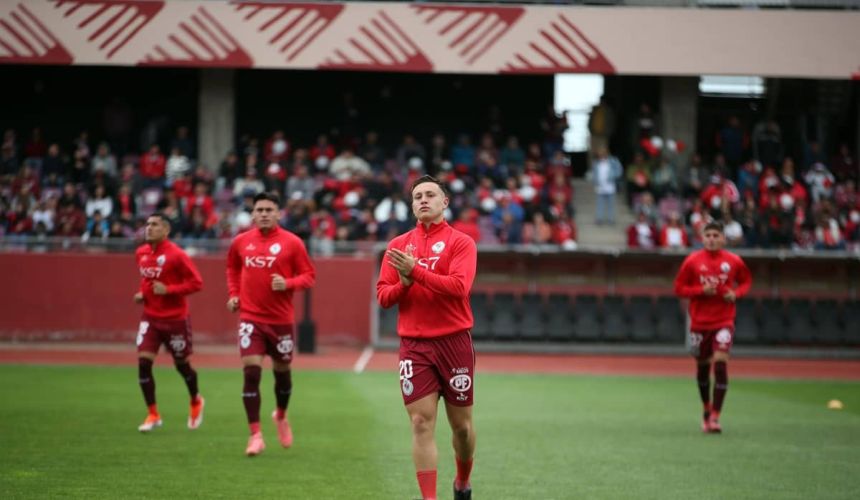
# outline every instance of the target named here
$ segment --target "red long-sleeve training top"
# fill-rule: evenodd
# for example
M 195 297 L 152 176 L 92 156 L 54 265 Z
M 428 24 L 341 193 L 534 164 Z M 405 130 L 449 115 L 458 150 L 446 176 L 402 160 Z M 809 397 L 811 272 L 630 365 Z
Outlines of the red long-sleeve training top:
M 715 251 L 699 250 L 690 254 L 683 262 L 675 280 L 675 294 L 680 297 L 690 298 L 689 312 L 691 317 L 691 330 L 696 331 L 715 330 L 726 327 L 733 327 L 735 319 L 736 309 L 735 303 L 725 301 L 723 295 L 729 290 L 734 289 L 736 299 L 740 299 L 748 293 L 752 284 L 751 273 L 741 258 L 735 254 L 724 250 Z M 709 296 L 704 294 L 702 286 L 707 283 L 716 285 L 716 294 Z
M 196 267 L 188 256 L 180 247 L 168 240 L 164 240 L 154 247 L 148 243 L 144 244 L 137 248 L 135 255 L 141 277 L 140 287 L 144 300 L 144 313 L 149 317 L 168 320 L 185 319 L 188 314 L 188 306 L 185 296 L 198 291 L 202 289 L 203 282 Z M 152 288 L 153 281 L 159 281 L 165 284 L 167 289 L 167 295 L 155 295 Z
M 227 259 L 227 282 L 230 297 L 239 297 L 240 319 L 272 324 L 294 324 L 294 316 L 292 300 L 294 291 L 309 288 L 315 283 L 315 271 L 302 241 L 292 233 L 277 226 L 265 234 L 256 227 L 237 236 L 231 244 Z M 283 291 L 273 291 L 271 284 L 274 273 L 286 278 L 287 289 Z
M 410 275 L 413 282 L 411 286 L 401 284 L 398 273 L 388 262 L 387 256 L 383 257 L 377 287 L 377 298 L 381 307 L 386 308 L 399 304 L 399 312 L 397 330 L 399 335 L 405 337 L 428 338 L 444 336 L 472 328 L 474 322 L 469 297 L 476 272 L 477 250 L 474 240 L 467 235 L 451 227 L 443 221 L 427 228 L 420 221 L 416 228 L 393 239 L 388 245 L 388 249 L 396 248 L 405 252 L 411 251 L 417 262 Z

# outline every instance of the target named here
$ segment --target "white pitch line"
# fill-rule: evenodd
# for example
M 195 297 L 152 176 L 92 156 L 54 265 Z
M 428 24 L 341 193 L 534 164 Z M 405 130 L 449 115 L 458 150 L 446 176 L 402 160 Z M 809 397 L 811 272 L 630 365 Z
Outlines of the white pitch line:
M 358 374 L 362 373 L 365 369 L 368 363 L 372 357 L 374 353 L 373 347 L 367 346 L 363 351 L 356 362 L 354 366 L 354 372 Z

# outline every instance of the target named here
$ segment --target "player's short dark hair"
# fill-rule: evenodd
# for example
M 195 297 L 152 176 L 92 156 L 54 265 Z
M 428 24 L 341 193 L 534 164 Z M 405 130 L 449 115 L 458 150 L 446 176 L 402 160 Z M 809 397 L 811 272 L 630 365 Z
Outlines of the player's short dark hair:
M 429 175 L 424 175 L 415 180 L 412 184 L 410 188 L 410 195 L 414 190 L 417 186 L 423 183 L 432 183 L 437 184 L 445 197 L 449 196 L 446 188 L 444 184 L 440 181 L 434 177 Z
M 171 221 L 163 212 L 157 211 L 148 216 L 148 218 L 155 217 L 160 218 L 169 228 L 171 225 Z
M 706 224 L 703 229 L 703 233 L 706 231 L 711 230 L 715 230 L 719 232 L 719 233 L 723 233 L 724 231 L 724 225 L 719 221 L 711 221 Z
M 281 200 L 279 195 L 275 192 L 261 192 L 254 196 L 253 201 L 254 207 L 258 201 L 269 201 L 274 202 L 276 206 L 280 208 L 281 204 Z

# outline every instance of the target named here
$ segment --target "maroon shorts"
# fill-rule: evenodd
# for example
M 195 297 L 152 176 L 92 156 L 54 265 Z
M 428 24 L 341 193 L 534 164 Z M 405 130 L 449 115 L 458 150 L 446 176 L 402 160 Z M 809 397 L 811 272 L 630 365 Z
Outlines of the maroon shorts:
M 734 335 L 733 328 L 727 327 L 716 330 L 710 330 L 698 332 L 691 331 L 689 335 L 689 346 L 691 354 L 699 360 L 707 360 L 717 351 L 729 353 L 732 345 Z
M 267 354 L 274 360 L 287 363 L 291 362 L 295 344 L 294 339 L 293 324 L 279 325 L 263 323 L 252 321 L 241 321 L 239 325 L 238 340 L 241 357 Z
M 145 352 L 158 353 L 160 345 L 164 345 L 174 358 L 184 358 L 192 354 L 192 336 L 190 318 L 178 320 L 163 320 L 144 316 L 141 320 L 136 340 L 138 353 Z
M 399 361 L 400 383 L 404 404 L 409 404 L 433 393 L 441 394 L 449 404 L 460 406 L 469 406 L 473 404 L 474 393 L 473 384 L 475 357 L 470 331 L 462 332 L 441 337 L 428 339 L 401 337 L 400 342 Z

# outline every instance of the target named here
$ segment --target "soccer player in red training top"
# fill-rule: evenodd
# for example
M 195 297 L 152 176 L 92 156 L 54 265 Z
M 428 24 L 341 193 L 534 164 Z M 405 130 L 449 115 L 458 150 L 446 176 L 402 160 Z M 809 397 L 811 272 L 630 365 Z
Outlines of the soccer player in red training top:
M 475 357 L 470 330 L 474 324 L 469 297 L 476 272 L 477 250 L 473 239 L 449 226 L 443 218 L 449 200 L 441 183 L 433 177 L 423 176 L 412 184 L 412 210 L 418 221 L 416 228 L 391 240 L 384 257 L 377 286 L 377 299 L 382 308 L 399 305 L 398 333 L 401 338 L 399 358 L 400 384 L 413 435 L 412 451 L 419 486 L 424 500 L 436 499 L 437 449 L 434 436 L 439 396 L 444 397 L 447 416 L 452 429 L 457 472 L 454 487 L 454 499 L 471 499 L 470 477 L 475 447 L 475 434 L 472 415 Z
M 275 386 L 276 408 L 272 416 L 276 427 L 281 445 L 288 449 L 294 440 L 286 414 L 292 387 L 290 366 L 294 348 L 294 317 L 292 299 L 294 291 L 310 288 L 315 282 L 315 271 L 302 241 L 295 235 L 279 227 L 279 197 L 272 193 L 259 193 L 254 199 L 252 216 L 256 227 L 236 237 L 230 247 L 227 260 L 227 276 L 229 295 L 227 306 L 231 312 L 239 311 L 239 347 L 244 369 L 243 400 L 251 433 L 246 450 L 248 456 L 259 455 L 265 447 L 260 427 L 260 412 L 261 400 L 259 392 L 263 357 L 267 354 L 272 358 Z
M 191 366 L 189 358 L 192 353 L 192 335 L 187 302 L 185 296 L 202 289 L 202 280 L 195 266 L 184 251 L 168 239 L 171 227 L 168 217 L 160 213 L 155 213 L 147 218 L 145 229 L 145 243 L 136 250 L 136 259 L 141 276 L 140 290 L 134 295 L 134 302 L 143 304 L 144 310 L 137 336 L 137 347 L 139 359 L 139 381 L 149 412 L 145 420 L 137 429 L 141 432 L 148 432 L 163 424 L 156 405 L 155 384 L 152 372 L 153 362 L 161 344 L 172 353 L 176 368 L 185 380 L 191 398 L 190 409 L 187 425 L 189 429 L 196 429 L 202 423 L 204 400 L 198 393 L 197 373 Z
M 726 240 L 722 224 L 718 222 L 710 222 L 704 226 L 703 239 L 704 249 L 692 253 L 684 261 L 675 280 L 675 292 L 679 297 L 690 298 L 689 313 L 691 319 L 689 343 L 697 362 L 697 380 L 704 409 L 702 427 L 703 432 L 720 433 L 722 429 L 719 420 L 722 407 L 728 384 L 727 364 L 734 335 L 734 324 L 736 312 L 735 301 L 748 293 L 752 283 L 751 273 L 741 258 L 733 253 L 723 250 Z M 710 396 L 710 374 L 712 364 L 715 382 L 712 403 Z

